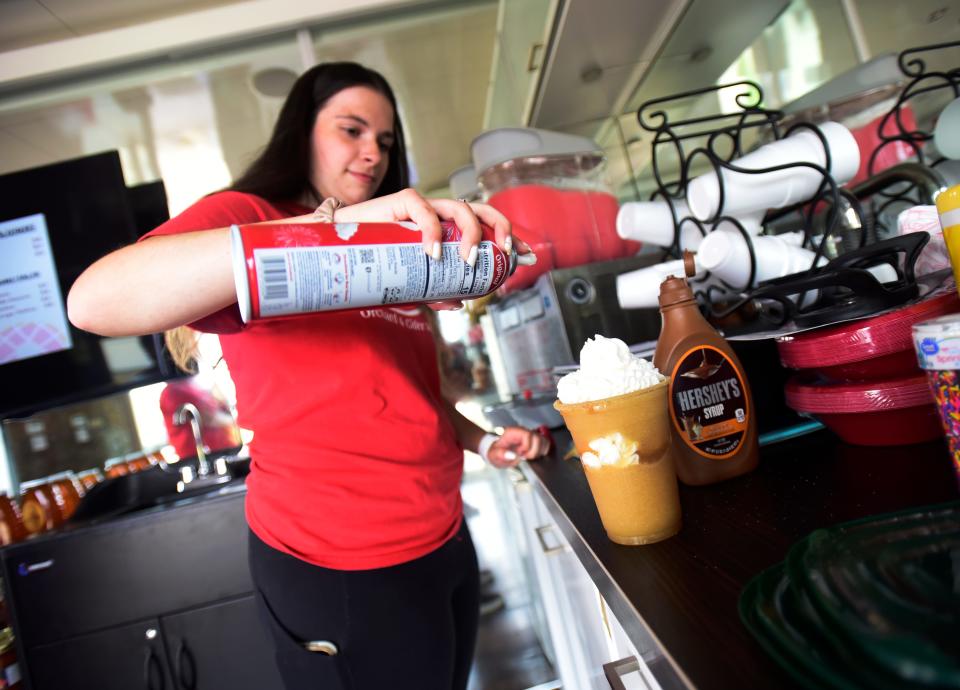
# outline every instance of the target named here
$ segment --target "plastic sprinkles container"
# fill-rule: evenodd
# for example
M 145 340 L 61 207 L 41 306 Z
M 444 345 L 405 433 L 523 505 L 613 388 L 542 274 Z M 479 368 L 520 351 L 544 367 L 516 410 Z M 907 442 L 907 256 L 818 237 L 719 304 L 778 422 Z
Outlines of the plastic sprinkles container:
M 927 380 L 936 403 L 944 432 L 947 438 L 954 469 L 960 482 L 960 314 L 954 314 L 915 324 L 912 329 L 914 344 L 920 368 L 926 371 Z

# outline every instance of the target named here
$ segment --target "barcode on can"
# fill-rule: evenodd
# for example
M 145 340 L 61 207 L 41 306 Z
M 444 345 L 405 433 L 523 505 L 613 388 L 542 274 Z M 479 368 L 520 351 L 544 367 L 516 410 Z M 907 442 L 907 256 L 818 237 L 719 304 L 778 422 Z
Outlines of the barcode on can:
M 285 258 L 281 256 L 260 256 L 259 260 L 260 264 L 260 275 L 262 283 L 262 299 L 268 301 L 289 299 L 289 282 Z

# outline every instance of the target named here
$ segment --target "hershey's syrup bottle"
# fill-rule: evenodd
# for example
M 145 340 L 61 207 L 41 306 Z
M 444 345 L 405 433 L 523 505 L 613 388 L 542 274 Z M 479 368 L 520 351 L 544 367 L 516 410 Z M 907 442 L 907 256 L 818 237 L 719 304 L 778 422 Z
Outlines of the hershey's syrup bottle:
M 748 382 L 740 361 L 728 343 L 704 318 L 686 279 L 670 276 L 661 285 L 659 299 L 662 327 L 652 362 L 669 381 L 669 410 L 673 428 L 673 443 L 678 479 L 688 485 L 709 484 L 747 473 L 757 466 L 759 454 L 756 414 Z M 689 273 L 691 269 L 689 260 L 686 264 Z

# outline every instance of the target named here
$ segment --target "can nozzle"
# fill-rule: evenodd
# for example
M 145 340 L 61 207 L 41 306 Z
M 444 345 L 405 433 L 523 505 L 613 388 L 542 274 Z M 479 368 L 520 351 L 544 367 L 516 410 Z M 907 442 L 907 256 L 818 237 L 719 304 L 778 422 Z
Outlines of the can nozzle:
M 517 265 L 526 266 L 531 266 L 537 264 L 537 257 L 532 251 L 526 254 L 517 254 Z

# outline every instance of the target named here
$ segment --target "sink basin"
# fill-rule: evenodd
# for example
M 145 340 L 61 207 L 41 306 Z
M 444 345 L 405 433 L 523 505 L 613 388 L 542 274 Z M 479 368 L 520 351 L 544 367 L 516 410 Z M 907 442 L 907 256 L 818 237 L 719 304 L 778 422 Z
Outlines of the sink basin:
M 196 478 L 178 491 L 178 485 L 181 481 L 179 466 L 185 463 L 196 469 L 196 458 L 187 458 L 174 465 L 163 466 L 157 465 L 139 472 L 107 479 L 92 487 L 81 501 L 70 522 L 74 524 L 117 515 L 216 491 L 232 485 L 239 485 L 249 472 L 249 459 L 236 459 L 221 453 L 209 455 L 211 460 L 226 456 L 227 475 L 220 476 L 211 474 L 203 478 Z

